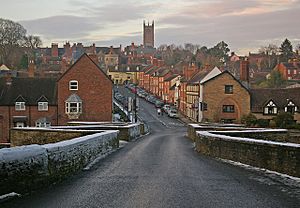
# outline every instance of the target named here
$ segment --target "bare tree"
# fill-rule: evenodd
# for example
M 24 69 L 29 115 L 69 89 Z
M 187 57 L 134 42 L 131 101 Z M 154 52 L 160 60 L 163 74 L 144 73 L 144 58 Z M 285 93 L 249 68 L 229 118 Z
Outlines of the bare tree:
M 9 65 L 10 61 L 9 59 L 16 49 L 22 46 L 24 42 L 24 38 L 26 34 L 26 31 L 24 27 L 18 23 L 14 22 L 13 21 L 0 18 L 0 62 L 4 63 Z
M 25 46 L 31 49 L 36 49 L 41 46 L 42 46 L 42 42 L 39 36 L 27 35 L 29 36 L 27 36 L 23 39 L 25 39 Z

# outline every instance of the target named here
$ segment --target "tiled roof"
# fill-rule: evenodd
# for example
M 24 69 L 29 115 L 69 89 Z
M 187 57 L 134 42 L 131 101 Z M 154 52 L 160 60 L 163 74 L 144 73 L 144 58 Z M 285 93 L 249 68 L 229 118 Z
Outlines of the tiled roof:
M 158 67 L 156 66 L 154 66 L 152 67 L 146 71 L 145 70 L 145 74 L 151 74 L 157 70 L 158 70 Z
M 283 89 L 252 89 L 250 90 L 251 96 L 251 111 L 255 113 L 256 112 L 263 112 L 263 107 L 267 104 L 271 99 L 279 109 L 283 109 L 287 104 L 290 99 L 296 106 L 300 107 L 300 89 L 298 88 L 285 88 Z
M 166 81 L 170 81 L 179 76 L 178 74 L 174 74 L 169 77 L 164 80 Z
M 0 78 L 0 105 L 4 106 L 11 105 L 15 104 L 16 99 L 20 98 L 24 99 L 27 105 L 37 105 L 37 103 L 41 98 L 42 96 L 47 99 L 50 105 L 56 105 L 57 100 L 56 95 L 56 90 L 57 86 L 56 83 L 56 79 L 48 78 L 12 78 L 12 84 L 7 86 L 5 78 Z
M 191 78 L 188 82 L 188 84 L 194 84 L 198 83 L 199 85 L 200 81 L 211 71 L 206 70 L 202 70 L 198 72 L 192 77 Z
M 295 70 L 298 68 L 296 67 L 295 67 L 293 63 L 282 63 L 287 69 L 291 70 Z
M 138 72 L 142 70 L 142 66 L 140 65 L 134 65 L 130 64 L 132 65 L 125 65 L 113 66 L 109 66 L 109 71 L 112 72 Z

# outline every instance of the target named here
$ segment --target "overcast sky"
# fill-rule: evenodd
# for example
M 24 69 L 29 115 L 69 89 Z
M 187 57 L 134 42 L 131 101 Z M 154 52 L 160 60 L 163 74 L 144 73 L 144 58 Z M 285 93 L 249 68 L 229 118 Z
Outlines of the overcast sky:
M 0 17 L 19 22 L 27 29 L 28 33 L 41 36 L 44 46 L 50 46 L 51 42 L 57 42 L 61 46 L 65 41 L 76 42 L 81 42 L 87 46 L 95 42 L 97 46 L 128 45 L 132 42 L 142 44 L 142 28 L 143 20 L 155 21 L 155 45 L 166 44 L 183 44 L 188 42 L 210 47 L 223 40 L 228 43 L 231 50 L 243 55 L 250 51 L 256 52 L 260 46 L 272 43 L 279 45 L 287 37 L 295 46 L 300 43 L 300 0 L 150 0 L 55 0 L 0 0 L 1 11 Z

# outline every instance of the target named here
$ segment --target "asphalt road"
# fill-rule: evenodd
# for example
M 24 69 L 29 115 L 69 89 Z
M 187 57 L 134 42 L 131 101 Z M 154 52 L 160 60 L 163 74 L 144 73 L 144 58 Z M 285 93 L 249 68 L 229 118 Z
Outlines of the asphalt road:
M 151 104 L 141 101 L 139 115 L 147 121 L 151 129 L 151 134 L 128 144 L 118 151 L 103 159 L 89 170 L 81 172 L 61 183 L 21 198 L 13 200 L 5 204 L 0 204 L 0 207 L 57 208 L 77 207 L 82 208 L 114 207 L 139 208 L 147 207 L 152 208 L 167 208 L 202 207 L 207 208 L 214 207 L 281 207 L 300 207 L 300 186 L 299 182 L 260 171 L 251 170 L 236 166 L 211 158 L 203 156 L 194 151 L 192 142 L 184 136 L 187 128 L 178 120 L 156 115 L 155 109 Z

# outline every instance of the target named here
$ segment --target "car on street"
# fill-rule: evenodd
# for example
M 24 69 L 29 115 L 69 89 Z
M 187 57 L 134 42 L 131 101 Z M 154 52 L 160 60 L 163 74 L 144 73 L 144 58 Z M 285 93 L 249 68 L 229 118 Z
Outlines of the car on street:
M 164 109 L 162 110 L 166 113 L 168 113 L 169 110 L 171 106 L 169 104 L 165 104 L 162 109 Z
M 172 118 L 179 118 L 179 116 L 177 110 L 173 108 L 171 108 L 168 112 L 168 116 Z

